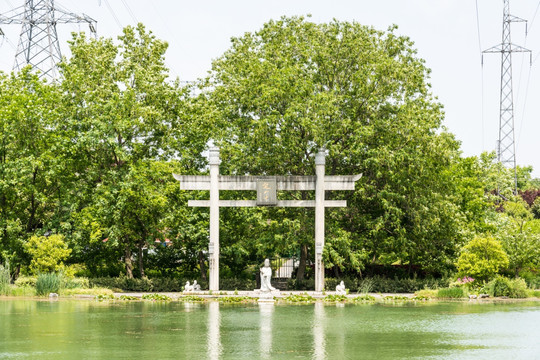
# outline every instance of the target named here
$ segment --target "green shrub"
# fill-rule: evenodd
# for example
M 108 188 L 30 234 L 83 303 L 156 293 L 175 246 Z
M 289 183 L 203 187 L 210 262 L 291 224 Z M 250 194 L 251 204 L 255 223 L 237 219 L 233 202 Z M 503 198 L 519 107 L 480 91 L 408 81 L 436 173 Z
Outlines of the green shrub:
M 11 276 L 9 262 L 6 262 L 6 265 L 0 265 L 0 295 L 9 295 L 10 291 Z
M 253 290 L 257 287 L 256 282 L 255 280 L 249 279 L 227 278 L 223 278 L 225 279 L 220 279 L 220 288 L 224 290 Z M 200 288 L 203 288 L 202 284 Z
M 444 288 L 438 289 L 436 298 L 462 298 L 466 297 L 466 295 L 465 290 L 461 287 L 452 287 L 448 288 Z
M 486 287 L 487 290 L 490 295 L 495 297 L 506 296 L 512 298 L 525 298 L 528 296 L 528 292 L 526 283 L 523 279 L 519 278 L 515 279 L 509 279 L 502 276 L 498 276 L 488 283 Z
M 89 278 L 89 285 L 92 287 L 103 287 L 111 289 L 116 289 L 124 291 L 153 292 L 181 292 L 185 284 L 188 279 L 191 283 L 193 279 L 160 278 L 155 278 L 151 279 L 147 278 L 139 279 L 129 279 L 125 277 L 101 277 L 99 278 Z M 196 279 L 203 289 L 207 288 L 208 286 L 207 282 L 201 279 Z
M 448 278 L 442 279 L 427 278 L 423 279 L 414 277 L 401 279 L 396 277 L 392 278 L 388 278 L 380 276 L 376 276 L 369 278 L 365 278 L 371 281 L 372 292 L 389 293 L 413 293 L 420 290 L 428 288 L 438 288 L 447 287 L 450 281 Z
M 314 279 L 299 280 L 295 279 L 289 279 L 287 282 L 287 288 L 290 290 L 314 290 L 315 286 Z M 327 288 L 327 284 L 326 286 L 328 280 L 325 280 L 325 288 Z
M 489 280 L 498 273 L 500 269 L 507 267 L 509 263 L 509 259 L 500 242 L 491 236 L 484 237 L 476 237 L 464 246 L 463 250 L 456 264 L 460 275 L 472 276 L 473 278 L 483 280 Z
M 61 275 L 54 273 L 49 273 L 47 274 L 42 274 L 38 275 L 36 283 L 36 294 L 39 296 L 47 295 L 50 293 L 59 293 L 61 288 L 62 280 Z
M 367 293 L 371 292 L 390 293 L 412 293 L 427 288 L 435 288 L 448 287 L 450 280 L 449 278 L 440 279 L 428 278 L 419 278 L 415 277 L 409 278 L 400 278 L 396 277 L 392 278 L 377 275 L 377 276 L 362 278 L 348 278 L 346 277 L 341 279 L 327 278 L 325 280 L 325 289 L 330 290 L 334 290 L 336 285 L 342 280 L 344 281 L 346 288 L 352 292 Z M 293 287 L 288 286 L 291 289 L 305 290 L 303 288 Z M 295 286 L 294 282 L 291 283 Z
M 181 279 L 173 278 L 161 277 L 163 278 L 154 278 L 150 280 L 152 284 L 152 291 L 161 292 L 181 292 L 185 283 Z
M 25 249 L 32 259 L 29 267 L 32 273 L 35 274 L 43 272 L 56 272 L 62 270 L 63 266 L 63 261 L 68 257 L 71 252 L 64 240 L 64 236 L 57 234 L 47 236 L 32 236 L 25 245 Z
M 18 287 L 36 287 L 37 277 L 33 276 L 20 276 L 15 280 L 14 284 Z
M 540 274 L 536 272 L 530 271 L 524 271 L 520 272 L 519 276 L 525 280 L 529 288 L 534 289 L 540 289 Z
M 83 277 L 79 277 L 77 278 L 64 278 L 63 285 L 62 283 L 62 288 L 69 289 L 85 289 L 90 288 L 90 284 L 88 279 Z

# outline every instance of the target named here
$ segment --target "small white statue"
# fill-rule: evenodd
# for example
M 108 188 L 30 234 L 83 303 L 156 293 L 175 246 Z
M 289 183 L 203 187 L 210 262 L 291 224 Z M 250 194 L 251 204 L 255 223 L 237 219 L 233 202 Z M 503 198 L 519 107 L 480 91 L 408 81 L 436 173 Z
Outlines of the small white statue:
M 192 286 L 194 291 L 201 291 L 201 286 L 197 283 L 197 279 L 196 281 L 195 279 Z
M 336 287 L 336 294 L 339 295 L 346 295 L 346 290 L 344 282 L 345 281 L 341 281 Z
M 260 267 L 261 288 L 260 290 L 263 292 L 267 292 L 274 291 L 275 289 L 271 284 L 272 269 L 271 268 L 269 259 L 265 259 L 264 264 L 264 265 L 261 269 Z
M 194 291 L 194 285 L 190 285 L 190 283 L 191 282 L 187 281 L 185 286 L 184 288 L 184 292 L 190 292 Z

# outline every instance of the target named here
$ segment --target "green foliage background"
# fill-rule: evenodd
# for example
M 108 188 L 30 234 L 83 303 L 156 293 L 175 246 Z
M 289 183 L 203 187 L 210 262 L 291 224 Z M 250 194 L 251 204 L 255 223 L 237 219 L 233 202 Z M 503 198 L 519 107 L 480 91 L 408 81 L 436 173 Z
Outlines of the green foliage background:
M 53 83 L 43 82 L 28 68 L 16 74 L 0 74 L 0 252 L 15 273 L 57 270 L 62 261 L 86 276 L 166 277 L 197 278 L 204 282 L 207 276 L 208 210 L 187 207 L 188 198 L 208 199 L 208 192 L 182 192 L 171 174 L 207 174 L 205 151 L 212 142 L 221 147 L 221 174 L 246 175 L 314 175 L 314 154 L 322 148 L 327 150 L 327 175 L 362 174 L 354 192 L 327 192 L 327 198 L 348 200 L 348 208 L 326 211 L 325 267 L 336 276 L 360 277 L 364 275 L 442 277 L 458 269 L 468 276 L 480 266 L 477 260 L 460 261 L 478 239 L 498 239 L 509 262 L 501 262 L 494 270 L 477 272 L 486 279 L 498 271 L 538 273 L 539 265 L 538 179 L 531 179 L 531 168 L 518 168 L 518 190 L 527 191 L 526 204 L 513 194 L 513 173 L 499 166 L 493 153 L 463 158 L 458 140 L 443 126 L 444 112 L 429 83 L 430 72 L 409 38 L 397 34 L 395 25 L 384 32 L 353 22 L 337 21 L 317 24 L 301 16 L 269 21 L 259 30 L 231 39 L 231 47 L 212 63 L 208 76 L 187 87 L 170 78 L 164 61 L 168 44 L 158 39 L 142 25 L 126 28 L 116 41 L 75 34 L 70 42 L 72 56 L 60 63 L 61 80 Z M 296 276 L 299 284 L 311 276 L 314 212 L 309 209 L 273 208 L 253 209 L 221 209 L 221 276 L 253 279 L 256 269 L 264 257 L 296 257 L 301 261 Z M 281 192 L 279 199 L 312 199 L 311 192 Z M 254 198 L 253 192 L 222 192 L 222 199 Z M 52 243 L 61 237 L 67 246 Z

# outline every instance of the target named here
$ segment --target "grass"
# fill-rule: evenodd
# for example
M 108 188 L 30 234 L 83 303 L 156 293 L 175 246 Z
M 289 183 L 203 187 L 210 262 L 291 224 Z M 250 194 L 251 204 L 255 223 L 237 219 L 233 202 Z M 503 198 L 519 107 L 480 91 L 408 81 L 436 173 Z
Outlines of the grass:
M 9 286 L 9 287 L 3 295 L 9 296 L 26 297 L 32 297 L 36 295 L 36 291 L 34 287 L 24 286 L 24 287 L 12 285 Z
M 449 288 L 442 288 L 437 291 L 437 298 L 448 299 L 455 299 L 462 298 L 466 297 L 466 293 L 462 287 L 453 287 Z
M 433 299 L 437 297 L 438 290 L 424 289 L 416 292 L 415 293 L 415 298 L 420 299 Z
M 113 291 L 107 288 L 101 288 L 98 287 L 94 288 L 80 288 L 66 289 L 62 289 L 61 294 L 65 296 L 87 295 L 106 295 L 113 294 Z

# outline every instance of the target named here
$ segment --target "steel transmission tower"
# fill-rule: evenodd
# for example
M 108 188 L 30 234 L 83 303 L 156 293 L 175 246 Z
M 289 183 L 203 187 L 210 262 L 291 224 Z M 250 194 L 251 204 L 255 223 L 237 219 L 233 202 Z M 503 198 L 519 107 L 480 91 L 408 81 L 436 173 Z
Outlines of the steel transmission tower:
M 61 54 L 56 27 L 57 24 L 75 23 L 87 23 L 92 33 L 96 34 L 96 21 L 85 14 L 78 15 L 54 6 L 54 0 L 25 0 L 25 5 L 12 10 L 7 14 L 4 15 L 0 14 L 0 24 L 22 24 L 20 37 L 15 56 L 14 70 L 18 71 L 28 64 L 40 72 L 40 77 L 54 80 L 58 77 L 56 66 L 61 60 Z M 0 35 L 3 35 L 1 28 Z
M 501 53 L 500 113 L 499 124 L 499 138 L 497 144 L 497 151 L 498 161 L 506 167 L 514 169 L 514 192 L 517 192 L 517 183 L 516 160 L 515 147 L 514 124 L 513 89 L 512 76 L 512 53 L 517 52 L 527 52 L 532 56 L 531 51 L 523 47 L 516 45 L 511 42 L 511 22 L 526 22 L 526 20 L 510 15 L 509 0 L 503 0 L 504 4 L 503 15 L 503 22 L 502 43 L 483 51 L 483 53 Z

